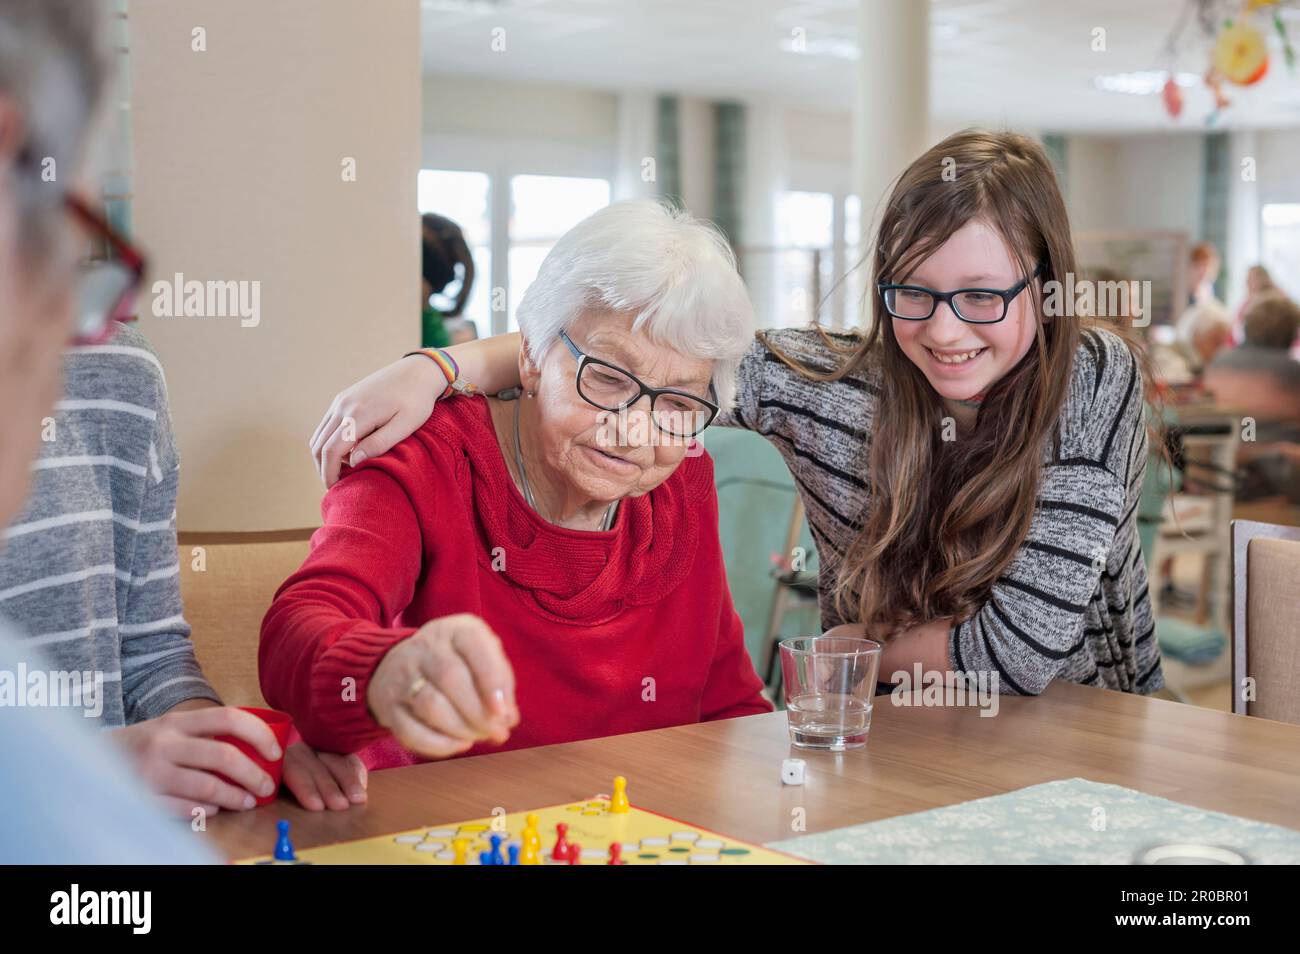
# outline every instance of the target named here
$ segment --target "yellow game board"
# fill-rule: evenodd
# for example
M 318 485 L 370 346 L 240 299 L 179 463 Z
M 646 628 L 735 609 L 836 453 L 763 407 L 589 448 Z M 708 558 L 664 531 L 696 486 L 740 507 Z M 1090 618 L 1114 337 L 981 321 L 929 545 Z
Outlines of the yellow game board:
M 652 812 L 631 806 L 626 813 L 610 813 L 608 797 L 598 796 L 591 800 L 530 810 L 537 815 L 545 864 L 559 864 L 550 860 L 558 822 L 568 824 L 568 842 L 581 845 L 581 864 L 606 864 L 611 842 L 622 843 L 622 860 L 628 864 L 808 865 L 808 861 L 731 838 Z M 479 864 L 479 853 L 489 850 L 488 835 L 502 834 L 501 853 L 506 856 L 508 843 L 518 843 L 529 812 L 518 812 L 453 824 L 422 827 L 403 832 L 298 851 L 298 864 L 452 864 L 452 838 L 471 837 L 466 864 Z M 240 865 L 276 863 L 268 855 L 241 861 Z

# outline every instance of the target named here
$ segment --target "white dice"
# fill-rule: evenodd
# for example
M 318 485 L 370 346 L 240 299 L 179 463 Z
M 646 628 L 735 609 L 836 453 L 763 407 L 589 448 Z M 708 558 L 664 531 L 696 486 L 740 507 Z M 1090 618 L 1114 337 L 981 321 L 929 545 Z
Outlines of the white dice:
M 803 785 L 805 778 L 806 761 L 802 759 L 790 758 L 783 760 L 781 774 L 782 783 L 788 785 Z

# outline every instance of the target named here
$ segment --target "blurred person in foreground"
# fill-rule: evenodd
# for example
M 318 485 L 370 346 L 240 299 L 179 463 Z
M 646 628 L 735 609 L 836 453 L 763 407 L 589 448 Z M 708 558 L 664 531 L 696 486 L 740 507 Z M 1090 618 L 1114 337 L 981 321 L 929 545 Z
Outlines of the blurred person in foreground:
M 138 258 L 87 272 L 79 256 L 90 240 L 106 238 L 110 231 L 73 187 L 88 150 L 88 132 L 105 97 L 110 60 L 101 5 L 89 0 L 0 0 L 0 407 L 0 525 L 8 524 L 22 505 L 42 429 L 60 393 L 60 362 L 68 340 L 95 341 L 110 327 L 112 318 L 127 308 L 142 271 Z M 52 672 L 40 648 L 20 638 L 8 623 L 0 620 L 0 847 L 0 862 L 55 863 L 194 863 L 214 860 L 193 835 L 166 820 L 152 795 L 129 776 L 124 759 L 93 732 L 81 716 L 92 711 L 102 682 L 80 683 L 77 700 L 28 697 L 28 690 L 66 675 Z

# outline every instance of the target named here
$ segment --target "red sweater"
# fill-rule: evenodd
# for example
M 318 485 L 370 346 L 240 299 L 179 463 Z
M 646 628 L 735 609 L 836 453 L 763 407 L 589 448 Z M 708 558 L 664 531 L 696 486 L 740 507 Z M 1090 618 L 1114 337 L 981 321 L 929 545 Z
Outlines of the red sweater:
M 322 521 L 304 565 L 281 586 L 263 621 L 259 657 L 260 686 L 269 704 L 291 713 L 304 739 L 317 749 L 360 753 L 370 769 L 424 761 L 398 744 L 372 716 L 366 703 L 369 680 L 386 652 L 428 620 L 456 613 L 477 614 L 499 635 L 515 674 L 521 721 L 504 745 L 478 744 L 464 754 L 526 747 L 771 711 L 744 644 L 742 624 L 730 600 L 721 551 L 712 462 L 706 454 L 686 458 L 668 480 L 647 495 L 623 500 L 611 531 L 575 531 L 550 525 L 529 508 L 506 469 L 484 398 L 461 398 L 446 403 L 416 432 L 385 455 L 362 463 L 325 494 Z

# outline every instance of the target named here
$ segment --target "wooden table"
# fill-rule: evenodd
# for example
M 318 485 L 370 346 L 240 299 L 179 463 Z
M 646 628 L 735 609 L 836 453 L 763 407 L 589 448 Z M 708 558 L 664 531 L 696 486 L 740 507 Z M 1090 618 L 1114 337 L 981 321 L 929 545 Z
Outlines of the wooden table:
M 797 752 L 809 763 L 807 784 L 791 788 L 780 781 L 781 761 L 793 754 L 783 712 L 392 769 L 371 774 L 368 804 L 340 812 L 308 813 L 285 799 L 252 812 L 219 814 L 207 823 L 216 851 L 232 859 L 271 852 L 277 818 L 290 818 L 297 849 L 489 815 L 497 805 L 511 812 L 581 799 L 608 789 L 615 774 L 628 776 L 631 803 L 757 844 L 792 836 L 792 810 L 803 807 L 809 833 L 966 801 L 1056 779 L 1078 777 L 1125 786 L 1192 805 L 1300 829 L 1300 727 L 1069 683 L 1056 683 L 1038 698 L 1002 697 L 996 717 L 981 717 L 975 708 L 895 707 L 887 697 L 878 697 L 868 746 L 845 753 Z

